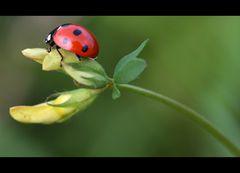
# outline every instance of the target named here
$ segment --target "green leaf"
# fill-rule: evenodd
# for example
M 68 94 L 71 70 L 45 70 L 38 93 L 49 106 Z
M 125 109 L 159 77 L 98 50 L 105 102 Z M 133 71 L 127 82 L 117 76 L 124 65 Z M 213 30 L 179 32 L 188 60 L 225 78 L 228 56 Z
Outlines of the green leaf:
M 134 80 L 142 73 L 146 66 L 146 62 L 142 59 L 137 58 L 137 57 L 143 49 L 148 41 L 148 39 L 147 39 L 135 50 L 129 54 L 123 57 L 118 63 L 115 68 L 114 74 L 113 77 L 115 82 L 119 84 L 129 83 L 130 82 Z
M 121 84 L 125 84 L 130 82 L 137 78 L 144 70 L 146 66 L 146 62 L 142 59 L 132 59 L 123 67 L 121 73 L 118 73 L 118 75 L 116 75 L 114 79 L 116 83 Z
M 149 40 L 150 39 L 146 39 L 146 40 L 142 42 L 140 46 L 135 50 L 126 56 L 133 57 L 137 57 L 141 52 L 146 45 Z
M 105 87 L 108 83 L 108 78 L 103 68 L 100 64 L 95 61 L 91 60 L 87 60 L 76 63 L 62 63 L 63 68 L 65 72 L 75 80 L 78 84 L 90 87 L 91 88 L 101 88 Z
M 114 75 L 114 79 L 116 75 L 122 71 L 122 68 L 131 60 L 137 58 L 137 57 L 141 52 L 145 46 L 149 39 L 148 39 L 143 42 L 141 44 L 138 48 L 129 54 L 120 59 L 120 60 L 116 66 L 115 68 Z
M 94 70 L 94 71 L 106 76 L 105 70 L 104 69 L 97 61 L 93 60 L 85 60 L 85 61 L 84 60 L 80 61 L 80 64 L 83 64 L 80 66 L 89 68 L 93 70 Z
M 120 91 L 115 84 L 113 84 L 112 97 L 114 100 L 120 97 L 121 95 Z

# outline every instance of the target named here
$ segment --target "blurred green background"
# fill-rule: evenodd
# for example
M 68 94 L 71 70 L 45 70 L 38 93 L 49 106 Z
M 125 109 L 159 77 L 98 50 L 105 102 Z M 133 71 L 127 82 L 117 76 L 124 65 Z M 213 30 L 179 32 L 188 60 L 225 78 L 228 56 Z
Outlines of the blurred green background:
M 33 105 L 44 101 L 46 97 L 57 91 L 71 90 L 75 88 L 71 79 L 60 73 L 42 71 L 40 65 L 24 57 L 20 51 L 26 48 L 45 47 L 43 40 L 50 31 L 57 26 L 64 23 L 78 23 L 90 29 L 97 37 L 101 47 L 98 61 L 103 65 L 110 77 L 113 73 L 114 67 L 120 58 L 133 50 L 146 38 L 150 39 L 140 57 L 147 61 L 148 66 L 144 73 L 133 84 L 159 92 L 176 99 L 190 106 L 203 114 L 236 143 L 240 146 L 240 89 L 239 71 L 240 67 L 240 17 L 184 17 L 152 16 L 146 17 L 122 16 L 66 16 L 18 16 L 0 17 L 0 129 L 0 156 L 231 156 L 227 150 L 205 131 L 179 113 L 166 106 L 144 97 L 123 91 L 120 99 L 113 101 L 111 97 L 111 91 L 105 92 L 87 109 L 62 124 L 46 125 L 27 125 L 16 122 L 8 115 L 9 107 L 16 105 Z

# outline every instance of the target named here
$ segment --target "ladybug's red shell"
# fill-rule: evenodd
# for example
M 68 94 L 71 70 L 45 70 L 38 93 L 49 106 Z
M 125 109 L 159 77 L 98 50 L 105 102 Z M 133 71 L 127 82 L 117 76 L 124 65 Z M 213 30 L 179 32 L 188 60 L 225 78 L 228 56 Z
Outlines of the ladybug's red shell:
M 54 34 L 53 39 L 55 43 L 55 44 L 64 49 L 75 53 L 80 56 L 83 57 L 95 58 L 98 54 L 99 50 L 99 47 L 95 37 L 92 33 L 85 28 L 79 25 L 73 24 L 69 24 L 71 25 L 67 25 L 61 26 L 59 27 Z

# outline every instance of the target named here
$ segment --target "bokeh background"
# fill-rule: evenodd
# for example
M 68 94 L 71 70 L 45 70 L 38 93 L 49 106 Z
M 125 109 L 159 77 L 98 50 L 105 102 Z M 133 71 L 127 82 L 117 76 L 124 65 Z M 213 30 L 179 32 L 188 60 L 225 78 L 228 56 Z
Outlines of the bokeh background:
M 26 48 L 45 47 L 43 40 L 50 31 L 57 26 L 64 23 L 78 23 L 90 29 L 97 37 L 101 48 L 98 61 L 103 65 L 110 77 L 113 73 L 114 67 L 120 58 L 133 50 L 146 38 L 150 39 L 140 57 L 147 61 L 148 66 L 144 73 L 133 84 L 138 85 L 159 92 L 176 99 L 192 107 L 203 114 L 236 143 L 240 146 L 240 89 L 239 71 L 240 67 L 240 17 L 200 17 L 138 16 L 66 16 L 1 16 L 0 21 L 1 25 L 0 32 L 0 156 L 231 156 L 226 149 L 205 131 L 179 113 L 166 106 L 144 97 L 123 90 L 121 99 L 113 101 L 111 97 L 111 91 L 105 92 L 87 109 L 62 124 L 46 125 L 27 125 L 16 122 L 9 115 L 9 107 L 16 105 L 33 105 L 44 101 L 46 97 L 57 91 L 71 90 L 75 88 L 71 79 L 60 73 L 42 71 L 40 65 L 24 57 L 20 51 Z

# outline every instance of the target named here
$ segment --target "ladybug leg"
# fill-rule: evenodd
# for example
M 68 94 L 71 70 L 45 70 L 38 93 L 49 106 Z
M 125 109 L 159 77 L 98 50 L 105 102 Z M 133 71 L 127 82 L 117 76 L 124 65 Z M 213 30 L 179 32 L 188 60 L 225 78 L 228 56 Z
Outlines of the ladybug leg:
M 47 46 L 46 49 L 49 54 L 51 51 L 52 45 L 48 43 L 47 42 Z
M 50 53 L 51 51 L 51 46 L 48 46 L 47 48 L 47 52 Z
M 62 62 L 64 57 L 63 56 L 59 50 L 60 47 L 57 46 L 56 49 L 61 57 L 61 62 Z
M 76 55 L 79 61 L 83 60 L 81 56 L 77 54 Z

